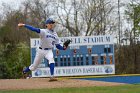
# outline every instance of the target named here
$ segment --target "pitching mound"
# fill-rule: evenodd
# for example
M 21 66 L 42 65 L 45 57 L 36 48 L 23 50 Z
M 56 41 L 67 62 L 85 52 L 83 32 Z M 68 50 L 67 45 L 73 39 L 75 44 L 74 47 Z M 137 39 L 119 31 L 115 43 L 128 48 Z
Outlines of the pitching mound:
M 122 83 L 115 83 L 107 82 L 93 81 L 85 80 L 69 79 L 65 79 L 59 78 L 58 81 L 53 82 L 49 82 L 49 79 L 47 78 L 32 78 L 30 79 L 1 79 L 0 82 L 0 90 L 18 90 L 31 89 L 35 89 L 50 88 L 54 88 L 69 87 L 80 87 L 95 86 L 116 86 L 124 84 Z

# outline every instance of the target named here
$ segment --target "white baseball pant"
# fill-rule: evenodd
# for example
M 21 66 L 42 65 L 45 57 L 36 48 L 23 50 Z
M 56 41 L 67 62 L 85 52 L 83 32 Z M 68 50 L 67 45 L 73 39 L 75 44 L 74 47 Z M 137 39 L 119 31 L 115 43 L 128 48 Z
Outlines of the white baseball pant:
M 52 49 L 46 50 L 41 49 L 37 48 L 36 50 L 36 54 L 33 64 L 32 63 L 29 67 L 30 70 L 34 71 L 38 66 L 41 62 L 44 57 L 49 61 L 49 65 L 51 63 L 56 63 L 54 61 Z

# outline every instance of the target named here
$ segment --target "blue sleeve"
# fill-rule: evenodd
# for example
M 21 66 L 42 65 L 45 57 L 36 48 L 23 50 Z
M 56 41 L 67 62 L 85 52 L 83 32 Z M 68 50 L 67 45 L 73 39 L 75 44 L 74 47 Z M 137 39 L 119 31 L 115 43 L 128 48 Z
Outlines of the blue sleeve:
M 61 50 L 65 50 L 64 47 L 59 44 L 55 44 L 57 49 Z
M 25 27 L 30 30 L 35 32 L 40 33 L 40 29 L 38 28 L 33 27 L 29 25 L 24 24 L 26 25 L 23 27 Z

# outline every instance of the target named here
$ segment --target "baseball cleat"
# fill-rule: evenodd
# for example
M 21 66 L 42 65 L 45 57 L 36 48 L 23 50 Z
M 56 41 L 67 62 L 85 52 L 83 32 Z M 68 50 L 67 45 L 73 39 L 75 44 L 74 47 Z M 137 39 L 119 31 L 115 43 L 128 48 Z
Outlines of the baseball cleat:
M 25 79 L 26 79 L 27 75 L 27 73 L 23 71 L 22 72 L 22 78 Z
M 26 72 L 22 71 L 23 74 L 26 74 Z

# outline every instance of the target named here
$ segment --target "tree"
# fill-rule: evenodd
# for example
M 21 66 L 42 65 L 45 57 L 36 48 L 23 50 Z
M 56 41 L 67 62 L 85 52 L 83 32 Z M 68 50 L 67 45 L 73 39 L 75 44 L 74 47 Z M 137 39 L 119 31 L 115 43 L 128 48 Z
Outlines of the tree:
M 107 30 L 107 26 L 106 22 L 110 22 L 108 17 L 111 12 L 113 8 L 110 3 L 103 0 L 95 1 L 97 0 L 73 0 L 70 2 L 64 1 L 66 0 L 61 0 L 61 2 L 57 3 L 56 7 L 57 9 L 57 14 L 60 21 L 60 24 L 66 28 L 71 35 L 76 36 L 82 35 L 84 34 L 86 36 L 97 34 L 95 35 L 104 34 L 105 34 Z
M 140 25 L 139 27 L 140 19 L 140 4 L 134 4 L 133 0 L 132 2 L 128 4 L 128 8 L 129 9 L 125 10 L 125 13 L 128 17 L 131 22 L 128 23 L 132 24 L 131 23 L 133 24 L 132 30 L 130 32 L 130 44 L 136 43 L 137 39 L 136 41 L 136 37 L 138 37 L 140 33 Z
M 26 17 L 25 23 L 28 23 L 35 26 L 40 27 L 44 27 L 44 23 L 46 19 L 52 15 L 53 15 L 54 11 L 53 8 L 49 8 L 51 7 L 50 3 L 51 4 L 50 0 L 45 0 L 44 2 L 39 0 L 31 0 L 29 1 L 30 0 L 23 2 L 24 10 L 24 14 Z
M 20 43 L 19 42 L 18 47 L 14 48 L 15 49 L 11 51 L 12 46 L 9 44 L 8 43 L 6 47 L 2 45 L 0 47 L 0 57 L 1 55 L 0 60 L 0 78 L 4 79 L 17 78 L 21 78 L 22 76 L 22 71 L 23 67 L 24 67 L 30 64 L 30 52 L 29 47 L 27 47 L 26 43 Z
M 140 20 L 139 18 L 140 14 L 140 5 L 137 3 L 134 4 L 133 0 L 132 2 L 128 4 L 127 11 L 126 9 L 125 13 L 129 22 L 126 24 L 129 26 L 131 25 L 132 27 L 132 29 L 127 30 L 129 27 L 126 29 L 125 33 L 126 39 L 123 40 L 125 40 L 129 39 L 130 41 L 130 45 L 124 45 L 119 48 L 119 51 L 116 51 L 117 55 L 116 53 L 116 58 L 118 55 L 119 59 L 119 62 L 117 58 L 116 60 L 116 65 L 117 69 L 116 70 L 117 72 L 126 73 L 139 73 L 140 64 L 139 63 L 140 58 L 139 55 L 140 55 L 139 51 L 140 49 L 138 48 L 140 48 L 138 43 L 136 42 L 137 40 L 136 41 L 137 35 L 140 35 L 138 34 L 140 33 L 137 34 L 138 31 L 139 33 L 139 27 L 138 25 Z

